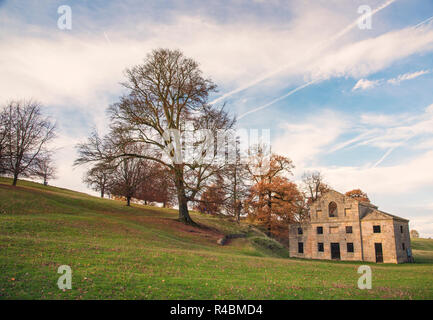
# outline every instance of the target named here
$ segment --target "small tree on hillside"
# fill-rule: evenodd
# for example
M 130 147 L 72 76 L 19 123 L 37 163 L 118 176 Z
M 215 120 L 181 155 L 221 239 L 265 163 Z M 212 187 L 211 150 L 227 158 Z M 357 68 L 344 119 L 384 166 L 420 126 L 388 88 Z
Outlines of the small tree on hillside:
M 110 175 L 112 174 L 113 170 L 112 158 L 109 157 L 110 151 L 110 145 L 109 140 L 101 138 L 96 130 L 93 130 L 87 139 L 87 142 L 78 144 L 76 148 L 79 155 L 78 159 L 74 163 L 74 165 L 80 165 L 80 164 L 92 162 L 92 167 L 86 171 L 83 178 L 83 182 L 94 191 L 99 191 L 102 199 L 111 186 L 111 182 Z M 97 161 L 89 161 L 89 159 L 97 159 Z
M 35 160 L 35 163 L 32 170 L 33 170 L 34 175 L 42 179 L 44 185 L 48 185 L 48 180 L 55 179 L 56 179 L 56 176 L 57 170 L 53 161 L 51 153 L 47 153 L 42 155 Z
M 93 190 L 100 192 L 100 196 L 102 199 L 110 188 L 111 182 L 110 176 L 114 170 L 104 163 L 100 163 L 95 165 L 88 170 L 86 172 L 83 178 L 83 182 L 89 187 Z
M 145 169 L 145 173 L 143 177 L 143 180 L 136 194 L 136 198 L 142 200 L 146 204 L 157 202 L 162 203 L 163 207 L 171 207 L 175 204 L 176 200 L 176 192 L 172 176 L 168 170 L 164 167 L 155 162 L 150 162 L 149 160 L 148 165 Z
M 415 239 L 420 237 L 419 232 L 416 230 L 411 230 L 410 232 L 410 236 L 411 238 L 415 238 Z
M 143 160 L 135 158 L 122 158 L 116 165 L 111 175 L 112 181 L 110 185 L 110 193 L 114 195 L 121 196 L 125 197 L 127 202 L 127 206 L 130 206 L 130 202 L 133 197 L 136 197 L 137 192 L 141 186 L 142 178 L 142 173 L 144 169 L 145 164 Z
M 107 137 L 106 142 L 107 146 L 107 150 L 109 150 L 106 164 L 113 169 L 110 175 L 110 193 L 114 195 L 126 197 L 127 206 L 130 206 L 131 199 L 136 197 L 143 183 L 152 173 L 152 162 L 144 159 L 133 156 L 127 157 L 113 157 L 110 155 L 117 153 L 116 149 L 120 147 L 122 154 L 146 154 L 147 147 L 142 144 L 136 144 L 127 142 L 127 137 L 119 135 L 112 135 Z
M 41 157 L 47 151 L 47 145 L 55 136 L 55 126 L 50 119 L 42 115 L 40 104 L 33 101 L 17 100 L 11 102 L 0 111 L 3 125 L 3 133 L 0 137 L 3 141 L 1 149 L 3 170 L 14 178 L 12 183 L 15 187 L 19 176 L 34 176 L 33 167 L 38 159 L 41 161 Z

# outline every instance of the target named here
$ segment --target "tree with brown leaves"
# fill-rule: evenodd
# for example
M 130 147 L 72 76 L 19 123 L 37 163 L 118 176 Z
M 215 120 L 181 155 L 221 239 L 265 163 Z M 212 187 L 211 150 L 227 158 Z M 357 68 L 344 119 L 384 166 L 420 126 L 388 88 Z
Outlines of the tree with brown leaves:
M 369 199 L 367 194 L 360 189 L 353 189 L 353 190 L 346 192 L 345 195 L 349 197 L 353 198 L 359 201 L 364 202 L 370 203 L 370 199 Z
M 148 165 L 145 169 L 143 176 L 143 180 L 136 194 L 136 198 L 142 200 L 145 204 L 158 203 L 162 203 L 163 207 L 172 207 L 176 202 L 175 195 L 176 197 L 176 192 L 172 176 L 168 170 L 160 164 L 153 162 L 148 162 Z
M 279 238 L 283 238 L 287 237 L 288 225 L 296 220 L 296 216 L 300 209 L 299 205 L 302 204 L 302 195 L 295 184 L 291 182 L 285 177 L 276 176 L 269 180 L 264 180 L 257 183 L 250 189 L 250 196 L 246 204 L 249 215 L 249 219 L 265 228 L 268 234 Z
M 224 182 L 222 176 L 217 176 L 214 183 L 209 186 L 205 187 L 203 193 L 202 191 L 201 196 L 196 205 L 195 208 L 199 212 L 208 214 L 217 215 L 222 213 L 222 211 L 226 209 L 224 205 L 227 197 L 224 188 Z
M 268 234 L 277 237 L 284 237 L 287 233 L 289 223 L 295 221 L 295 217 L 299 212 L 299 206 L 302 202 L 302 195 L 295 184 L 289 181 L 287 176 L 292 174 L 293 165 L 290 159 L 281 155 L 271 154 L 268 160 L 266 160 L 266 154 L 263 152 L 264 148 L 259 147 L 254 155 L 255 159 L 250 164 L 249 169 L 254 183 L 250 190 L 250 194 L 248 199 L 245 204 L 249 219 L 264 227 Z

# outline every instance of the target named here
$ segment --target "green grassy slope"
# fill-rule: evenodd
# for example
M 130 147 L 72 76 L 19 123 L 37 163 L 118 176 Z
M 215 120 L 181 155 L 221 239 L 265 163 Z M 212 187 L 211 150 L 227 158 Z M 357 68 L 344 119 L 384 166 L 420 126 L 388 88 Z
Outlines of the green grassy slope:
M 433 298 L 433 241 L 422 239 L 414 241 L 413 245 L 416 264 L 392 265 L 381 265 L 369 264 L 373 271 L 373 290 L 361 290 L 357 288 L 359 263 L 301 260 L 287 258 L 287 251 L 276 243 L 266 238 L 258 231 L 245 225 L 239 226 L 228 220 L 192 213 L 193 218 L 207 228 L 197 228 L 184 225 L 176 221 L 177 211 L 137 205 L 129 209 L 123 202 L 101 199 L 73 191 L 22 181 L 15 188 L 11 187 L 9 179 L 0 178 L 0 299 L 197 299 L 324 299 L 341 298 L 418 299 Z M 57 268 L 61 265 L 69 265 L 72 269 L 72 290 L 60 291 L 57 286 Z M 247 233 L 247 238 L 234 240 L 224 247 L 216 244 L 217 239 L 229 233 Z

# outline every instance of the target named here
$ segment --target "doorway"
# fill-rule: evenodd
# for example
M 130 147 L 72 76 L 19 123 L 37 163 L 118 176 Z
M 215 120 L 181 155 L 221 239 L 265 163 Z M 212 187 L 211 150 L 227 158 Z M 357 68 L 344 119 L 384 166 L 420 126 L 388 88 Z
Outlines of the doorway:
M 331 243 L 331 258 L 339 260 L 340 258 L 340 247 L 339 243 Z
M 381 263 L 383 262 L 383 258 L 382 243 L 375 243 L 375 251 L 376 259 L 376 263 Z

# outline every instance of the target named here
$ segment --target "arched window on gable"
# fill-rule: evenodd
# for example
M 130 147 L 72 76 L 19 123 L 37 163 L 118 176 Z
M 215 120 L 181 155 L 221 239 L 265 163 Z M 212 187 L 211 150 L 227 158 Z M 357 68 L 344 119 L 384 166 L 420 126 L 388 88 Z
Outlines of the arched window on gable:
M 329 213 L 329 217 L 336 217 L 338 216 L 338 212 L 337 205 L 335 202 L 330 202 L 328 207 Z

